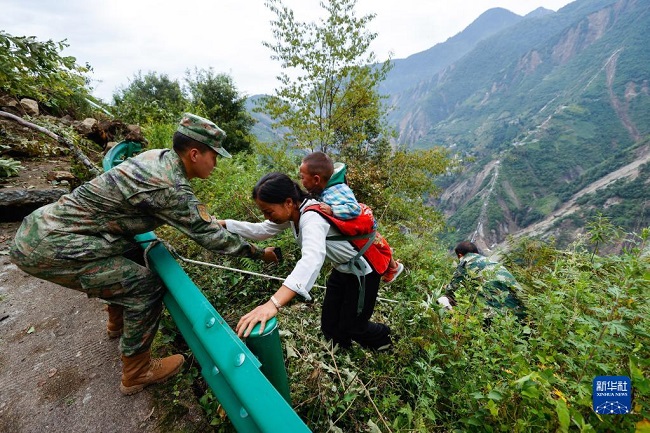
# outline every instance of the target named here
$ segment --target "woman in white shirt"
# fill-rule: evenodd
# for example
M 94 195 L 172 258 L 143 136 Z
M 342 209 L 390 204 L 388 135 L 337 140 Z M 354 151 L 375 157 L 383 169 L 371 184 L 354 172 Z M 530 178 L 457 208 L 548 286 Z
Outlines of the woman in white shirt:
M 262 177 L 253 189 L 253 198 L 267 220 L 260 223 L 226 220 L 221 223 L 230 231 L 252 240 L 263 240 L 290 228 L 301 249 L 301 257 L 282 285 L 268 301 L 241 317 L 235 329 L 239 336 L 247 337 L 257 323 L 261 323 L 262 330 L 268 320 L 276 315 L 297 293 L 309 301 L 311 290 L 325 261 L 330 261 L 334 267 L 326 283 L 326 292 L 322 304 L 321 329 L 326 339 L 343 348 L 348 348 L 354 340 L 363 347 L 379 350 L 386 350 L 391 346 L 390 327 L 369 321 L 374 309 L 380 280 L 380 276 L 362 256 L 359 260 L 361 279 L 365 281 L 362 311 L 358 313 L 360 287 L 359 278 L 349 269 L 348 262 L 358 254 L 348 240 L 327 240 L 332 236 L 340 236 L 340 232 L 317 212 L 304 212 L 305 208 L 318 202 L 310 197 L 298 184 L 282 173 L 271 173 Z

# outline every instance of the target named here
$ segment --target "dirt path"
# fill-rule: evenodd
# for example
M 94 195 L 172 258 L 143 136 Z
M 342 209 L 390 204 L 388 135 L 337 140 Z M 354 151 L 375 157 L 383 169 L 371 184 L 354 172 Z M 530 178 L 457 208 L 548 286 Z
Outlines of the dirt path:
M 646 151 L 644 155 L 641 156 L 633 162 L 614 171 L 589 185 L 575 194 L 565 203 L 558 209 L 541 221 L 527 227 L 519 231 L 515 236 L 534 236 L 542 234 L 550 228 L 555 222 L 559 218 L 565 217 L 575 212 L 579 208 L 574 204 L 579 198 L 587 194 L 592 193 L 608 185 L 617 180 L 635 176 L 639 173 L 640 166 L 650 162 L 650 151 Z
M 83 294 L 27 275 L 10 262 L 5 251 L 19 223 L 2 223 L 0 230 L 0 431 L 15 433 L 46 432 L 50 433 L 127 432 L 157 432 L 151 394 L 146 391 L 130 397 L 121 396 L 118 387 L 122 367 L 116 340 L 108 340 L 105 331 L 106 314 L 100 301 L 88 298 Z

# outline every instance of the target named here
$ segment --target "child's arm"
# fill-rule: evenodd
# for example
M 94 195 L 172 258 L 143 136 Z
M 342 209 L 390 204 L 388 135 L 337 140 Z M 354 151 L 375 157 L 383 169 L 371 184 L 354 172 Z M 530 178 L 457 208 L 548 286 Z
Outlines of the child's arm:
M 321 202 L 319 205 L 322 212 L 328 215 L 333 215 L 333 212 L 331 206 L 326 203 Z
M 340 219 L 352 219 L 357 217 L 361 214 L 361 209 L 358 203 L 352 203 L 348 203 L 331 206 L 332 215 Z
M 351 219 L 361 215 L 361 207 L 356 199 L 352 190 L 345 184 L 339 184 L 325 189 L 321 196 L 321 201 L 330 208 L 333 216 L 340 219 Z M 323 208 L 321 204 L 321 208 L 327 213 Z

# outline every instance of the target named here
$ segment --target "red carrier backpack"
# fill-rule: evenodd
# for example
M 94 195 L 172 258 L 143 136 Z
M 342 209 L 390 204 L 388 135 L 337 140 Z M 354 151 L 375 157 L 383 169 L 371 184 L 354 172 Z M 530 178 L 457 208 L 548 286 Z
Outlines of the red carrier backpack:
M 356 314 L 360 314 L 363 309 L 365 294 L 363 270 L 358 259 L 363 256 L 376 273 L 383 275 L 388 268 L 392 254 L 387 242 L 376 230 L 374 217 L 371 210 L 367 205 L 360 203 L 361 209 L 360 215 L 354 218 L 345 220 L 324 213 L 318 204 L 306 207 L 303 212 L 313 211 L 319 214 L 340 232 L 342 236 L 329 236 L 326 240 L 348 240 L 357 251 L 357 255 L 348 262 L 349 269 L 359 279 L 360 285 L 359 301 Z

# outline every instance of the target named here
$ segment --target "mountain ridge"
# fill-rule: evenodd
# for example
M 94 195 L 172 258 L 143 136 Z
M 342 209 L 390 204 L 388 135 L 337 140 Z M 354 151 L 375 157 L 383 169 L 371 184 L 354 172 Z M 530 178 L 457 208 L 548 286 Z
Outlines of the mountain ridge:
M 445 193 L 432 204 L 440 208 L 456 231 L 449 236 L 449 242 L 471 236 L 482 226 L 481 242 L 487 246 L 502 243 L 511 235 L 549 216 L 581 189 L 634 160 L 634 152 L 648 140 L 648 71 L 643 65 L 650 60 L 644 29 L 650 25 L 650 5 L 635 0 L 591 1 L 577 0 L 552 15 L 543 15 L 525 23 L 519 22 L 480 42 L 475 49 L 431 79 L 431 85 L 420 87 L 421 97 L 402 110 L 405 114 L 398 124 L 400 141 L 415 149 L 443 145 L 463 157 L 471 156 L 474 162 L 466 164 L 465 173 L 440 180 Z M 641 169 L 641 177 L 623 180 L 637 195 L 624 200 L 619 197 L 604 212 L 625 228 L 632 230 L 648 223 L 649 218 L 642 187 L 648 176 L 647 170 Z M 599 198 L 592 194 L 568 222 L 557 221 L 567 229 L 560 242 L 569 243 L 584 227 L 586 221 L 598 211 Z M 500 177 L 493 189 L 488 183 L 489 175 L 482 172 L 495 161 L 500 161 Z M 607 195 L 619 187 L 612 184 L 598 194 Z M 634 206 L 642 208 L 633 216 Z M 546 236 L 558 232 L 550 229 Z
M 650 138 L 650 73 L 646 65 L 650 64 L 650 44 L 646 29 L 650 27 L 650 3 L 638 0 L 576 0 L 555 12 L 540 8 L 523 17 L 501 8 L 486 11 L 464 30 L 427 50 L 393 61 L 394 68 L 379 88 L 392 107 L 386 119 L 397 131 L 396 146 L 411 149 L 425 149 L 435 146 L 446 147 L 463 163 L 463 173 L 452 173 L 437 180 L 444 194 L 429 202 L 445 214 L 453 230 L 447 237 L 450 244 L 475 235 L 484 247 L 503 243 L 511 236 L 550 219 L 555 223 L 541 237 L 554 237 L 566 245 L 582 232 L 589 219 L 601 212 L 626 230 L 637 230 L 650 222 L 647 187 L 650 182 L 650 174 L 644 150 Z M 634 164 L 638 164 L 638 175 L 619 176 L 618 181 L 599 183 L 603 180 Z M 575 211 L 557 218 L 557 214 L 573 198 Z M 580 194 L 596 185 L 595 192 Z

